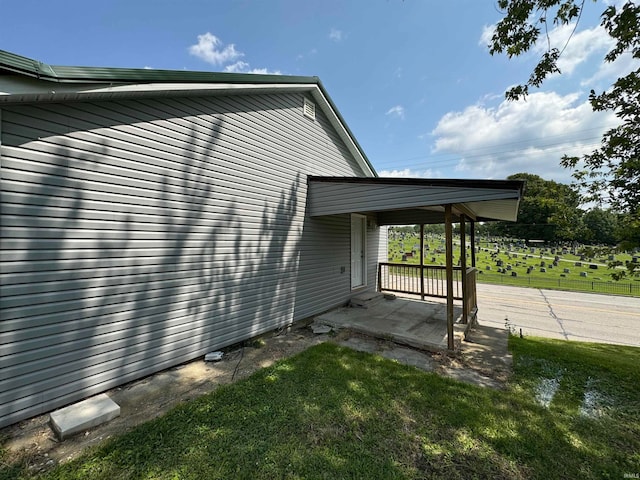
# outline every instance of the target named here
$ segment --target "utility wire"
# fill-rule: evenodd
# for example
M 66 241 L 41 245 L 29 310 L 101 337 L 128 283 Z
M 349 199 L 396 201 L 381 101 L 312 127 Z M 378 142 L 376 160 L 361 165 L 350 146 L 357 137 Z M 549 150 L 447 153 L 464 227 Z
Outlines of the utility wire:
M 525 139 L 473 148 L 454 153 L 445 153 L 427 154 L 404 158 L 405 159 L 392 159 L 387 162 L 383 162 L 378 168 L 397 168 L 398 163 L 404 166 L 411 166 L 405 162 L 422 159 L 428 159 L 430 163 L 437 162 L 439 158 L 443 158 L 445 163 L 449 163 L 453 161 L 458 161 L 460 157 L 471 158 L 479 156 L 484 156 L 495 155 L 503 153 L 508 153 L 513 150 L 498 150 L 509 146 L 518 145 L 525 145 L 529 148 L 535 148 L 544 149 L 550 146 L 563 145 L 570 143 L 599 140 L 601 139 L 601 135 L 595 136 L 591 135 L 584 137 L 577 137 L 577 135 L 597 130 L 608 130 L 617 126 L 616 124 L 603 127 L 593 127 L 576 131 L 569 134 L 565 133 L 530 139 Z M 585 147 L 595 147 L 598 143 L 591 143 L 568 147 L 568 149 L 573 149 Z M 553 139 L 562 139 L 562 141 L 548 143 L 534 144 L 534 142 L 544 140 L 551 140 Z M 420 166 L 423 162 L 412 164 Z M 452 160 L 446 157 L 457 157 Z M 479 153 L 486 150 L 489 151 L 485 153 Z M 384 164 L 389 164 L 389 167 L 385 167 Z
M 513 149 L 473 154 L 469 155 L 464 152 L 447 154 L 440 154 L 431 156 L 427 155 L 419 157 L 412 157 L 416 159 L 420 158 L 425 160 L 420 162 L 407 163 L 401 160 L 394 160 L 393 164 L 388 163 L 377 166 L 377 169 L 393 169 L 424 166 L 428 168 L 449 166 L 457 164 L 463 159 L 475 159 L 510 153 L 515 155 L 522 154 L 530 148 L 544 150 L 546 154 L 554 150 L 562 150 L 566 152 L 570 152 L 577 149 L 587 148 L 592 149 L 599 145 L 599 143 L 589 143 L 571 146 L 570 147 L 560 144 L 554 144 L 538 146 L 528 146 L 524 148 L 513 150 Z

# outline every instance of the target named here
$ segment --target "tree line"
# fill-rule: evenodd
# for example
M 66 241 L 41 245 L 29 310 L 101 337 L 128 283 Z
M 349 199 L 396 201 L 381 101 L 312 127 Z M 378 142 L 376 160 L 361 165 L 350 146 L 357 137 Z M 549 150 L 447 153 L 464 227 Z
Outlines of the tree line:
M 625 250 L 636 247 L 640 236 L 640 230 L 634 229 L 633 220 L 629 214 L 598 206 L 594 206 L 585 209 L 581 203 L 581 196 L 576 187 L 544 179 L 536 175 L 525 173 L 518 173 L 507 178 L 513 180 L 517 179 L 526 181 L 525 191 L 520 203 L 517 222 L 500 222 L 483 224 L 480 228 L 480 233 L 530 240 L 542 240 L 549 243 L 576 242 L 583 244 L 618 246 Z

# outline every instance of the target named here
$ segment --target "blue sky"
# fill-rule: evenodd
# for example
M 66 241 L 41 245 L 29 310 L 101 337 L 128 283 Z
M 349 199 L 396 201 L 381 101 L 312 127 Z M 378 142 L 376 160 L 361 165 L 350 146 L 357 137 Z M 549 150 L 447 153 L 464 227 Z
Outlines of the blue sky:
M 561 60 L 562 75 L 551 78 L 524 102 L 505 102 L 505 89 L 528 78 L 537 53 L 510 60 L 503 56 L 491 57 L 486 46 L 492 27 L 501 17 L 494 0 L 370 0 L 364 1 L 310 0 L 181 0 L 127 0 L 80 1 L 0 0 L 3 22 L 0 31 L 0 48 L 54 65 L 69 65 L 249 72 L 319 76 L 371 162 L 382 176 L 500 179 L 517 172 L 535 173 L 547 179 L 570 183 L 570 172 L 558 166 L 562 154 L 578 155 L 593 150 L 605 129 L 615 125 L 615 118 L 609 113 L 593 114 L 587 100 L 589 89 L 602 90 L 634 62 L 625 55 L 614 64 L 602 64 L 610 40 L 597 24 L 605 3 L 587 1 L 584 15 Z M 562 49 L 573 26 L 551 30 L 550 40 Z

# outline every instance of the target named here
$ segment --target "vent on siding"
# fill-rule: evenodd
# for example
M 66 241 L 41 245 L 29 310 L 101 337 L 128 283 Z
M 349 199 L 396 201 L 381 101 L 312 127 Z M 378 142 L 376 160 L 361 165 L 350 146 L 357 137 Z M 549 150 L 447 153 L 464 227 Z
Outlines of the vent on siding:
M 315 119 L 315 104 L 307 99 L 305 97 L 304 101 L 303 110 L 303 114 L 309 118 L 314 119 Z

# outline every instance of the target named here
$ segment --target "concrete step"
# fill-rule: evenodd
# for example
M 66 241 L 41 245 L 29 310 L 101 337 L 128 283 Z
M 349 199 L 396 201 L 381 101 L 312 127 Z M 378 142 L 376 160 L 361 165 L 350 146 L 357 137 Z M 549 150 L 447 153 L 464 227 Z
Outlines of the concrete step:
M 105 394 L 100 394 L 72 405 L 65 407 L 50 414 L 50 423 L 53 429 L 60 440 L 64 440 L 72 435 L 107 422 L 120 415 L 120 407 Z
M 384 294 L 374 291 L 368 291 L 357 294 L 350 299 L 349 305 L 352 307 L 365 308 L 369 308 L 374 305 L 375 305 L 384 299 Z

